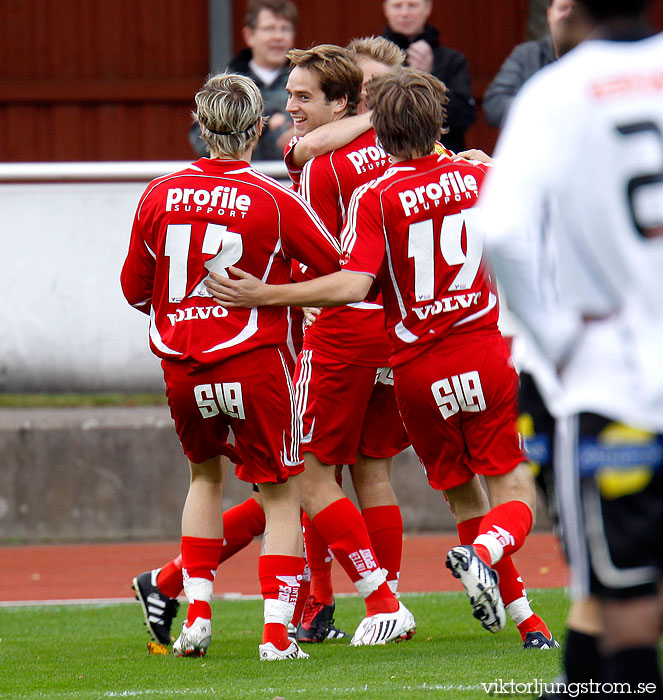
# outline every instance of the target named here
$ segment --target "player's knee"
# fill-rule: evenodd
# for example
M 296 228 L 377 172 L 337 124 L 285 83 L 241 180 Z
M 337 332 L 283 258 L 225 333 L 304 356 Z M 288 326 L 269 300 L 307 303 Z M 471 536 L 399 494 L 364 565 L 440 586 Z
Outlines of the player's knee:
M 534 521 L 536 509 L 536 491 L 534 479 L 527 463 L 523 462 L 510 472 L 506 474 L 485 477 L 493 506 L 510 501 L 522 501 L 530 508 Z
M 479 479 L 475 476 L 467 483 L 451 489 L 446 490 L 445 493 L 448 503 L 458 522 L 483 515 L 488 511 L 489 507 L 488 499 Z
M 384 489 L 391 491 L 391 487 L 389 463 L 385 460 L 377 460 L 358 456 L 357 462 L 350 467 L 351 478 L 356 491 L 366 492 L 367 490 Z

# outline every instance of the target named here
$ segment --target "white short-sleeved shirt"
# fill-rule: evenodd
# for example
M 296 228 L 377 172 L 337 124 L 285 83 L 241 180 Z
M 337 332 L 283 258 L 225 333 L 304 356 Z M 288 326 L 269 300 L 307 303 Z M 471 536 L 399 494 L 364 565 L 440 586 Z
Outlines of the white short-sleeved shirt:
M 589 410 L 617 420 L 660 431 L 663 427 L 663 35 L 632 42 L 589 40 L 533 77 L 517 96 L 495 152 L 495 167 L 487 179 L 480 202 L 486 230 L 486 249 L 509 305 L 533 337 L 546 360 L 532 367 L 552 411 L 560 416 Z M 560 378 L 551 383 L 553 365 L 566 363 Z M 602 318 L 585 324 L 582 317 Z

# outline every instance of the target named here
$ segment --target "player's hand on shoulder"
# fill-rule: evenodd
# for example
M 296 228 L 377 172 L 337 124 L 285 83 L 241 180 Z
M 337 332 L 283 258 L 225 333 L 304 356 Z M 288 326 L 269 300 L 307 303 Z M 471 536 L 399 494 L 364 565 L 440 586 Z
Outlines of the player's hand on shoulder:
M 493 159 L 483 151 L 479 149 L 470 149 L 459 152 L 455 155 L 469 161 L 477 161 L 485 163 L 492 163 Z
M 211 271 L 205 281 L 205 285 L 212 296 L 219 304 L 225 307 L 244 307 L 248 308 L 265 305 L 267 301 L 267 290 L 269 286 L 265 284 L 249 273 L 231 266 L 227 271 L 239 279 L 231 279 L 218 273 Z
M 318 307 L 303 307 L 302 309 L 305 319 L 305 323 L 307 327 L 311 326 L 318 318 L 320 314 L 322 309 Z

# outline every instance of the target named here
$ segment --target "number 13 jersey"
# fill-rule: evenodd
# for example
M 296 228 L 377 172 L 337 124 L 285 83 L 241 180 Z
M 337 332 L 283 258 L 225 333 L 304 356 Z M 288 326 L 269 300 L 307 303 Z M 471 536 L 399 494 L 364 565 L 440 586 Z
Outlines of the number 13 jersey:
M 206 289 L 204 281 L 210 270 L 226 276 L 228 266 L 236 266 L 271 285 L 290 282 L 291 258 L 303 262 L 320 275 L 339 270 L 340 247 L 310 206 L 297 194 L 255 170 L 247 162 L 204 158 L 182 171 L 156 179 L 148 187 L 141 199 L 135 216 L 129 250 L 121 275 L 122 288 L 127 300 L 138 309 L 150 314 L 150 344 L 154 353 L 161 358 L 186 361 L 203 367 L 259 347 L 286 344 L 289 331 L 289 314 L 286 308 L 272 307 L 227 309 L 217 304 Z
M 486 166 L 443 155 L 430 156 L 401 162 L 390 168 L 378 179 L 355 190 L 340 241 L 345 254 L 342 266 L 349 271 L 366 273 L 376 277 L 380 283 L 392 347 L 391 366 L 398 366 L 425 352 L 451 335 L 481 331 L 497 332 L 498 306 L 497 299 L 483 256 L 483 238 L 476 205 Z

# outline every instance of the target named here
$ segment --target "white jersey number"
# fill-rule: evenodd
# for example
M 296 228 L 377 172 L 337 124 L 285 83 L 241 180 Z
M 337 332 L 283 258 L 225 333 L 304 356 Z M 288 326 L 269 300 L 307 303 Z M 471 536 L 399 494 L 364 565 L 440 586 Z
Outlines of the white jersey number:
M 480 266 L 483 252 L 483 234 L 478 222 L 479 212 L 478 207 L 474 207 L 443 218 L 439 241 L 440 250 L 445 261 L 450 266 L 461 266 L 447 291 L 457 291 L 471 289 Z M 408 257 L 414 259 L 415 279 L 415 298 L 417 302 L 431 300 L 435 298 L 434 237 L 433 219 L 410 224 L 408 231 Z M 465 250 L 463 250 L 463 232 L 465 232 Z
M 185 297 L 188 279 L 188 260 L 192 228 L 191 224 L 172 224 L 167 227 L 165 243 L 165 256 L 170 259 L 168 296 L 170 303 L 179 303 Z M 227 277 L 226 268 L 238 262 L 243 254 L 243 242 L 240 234 L 228 230 L 227 226 L 209 223 L 206 228 L 202 246 L 202 253 L 206 255 L 214 255 L 205 264 L 206 269 Z M 202 280 L 188 297 L 211 297 Z

